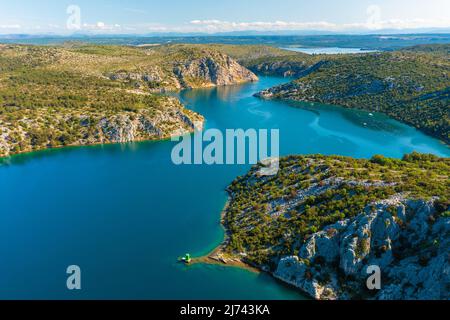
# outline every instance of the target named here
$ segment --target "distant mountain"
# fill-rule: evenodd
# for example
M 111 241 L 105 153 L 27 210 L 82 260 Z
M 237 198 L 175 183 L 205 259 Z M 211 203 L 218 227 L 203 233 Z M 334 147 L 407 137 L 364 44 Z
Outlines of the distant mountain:
M 36 44 L 40 45 L 55 44 L 71 41 L 79 41 L 98 44 L 130 45 L 175 43 L 206 44 L 216 43 L 223 44 L 267 45 L 275 47 L 285 47 L 289 46 L 296 47 L 332 47 L 359 48 L 379 50 L 394 50 L 416 45 L 437 44 L 445 44 L 450 43 L 450 29 L 448 33 L 427 33 L 405 34 L 383 33 L 366 35 L 348 34 L 317 34 L 303 35 L 290 32 L 285 34 L 277 33 L 271 35 L 255 32 L 251 35 L 247 32 L 236 32 L 210 35 L 204 34 L 176 34 L 176 33 L 137 35 L 130 34 L 126 35 L 104 35 L 80 33 L 66 36 L 53 34 L 31 35 L 24 34 L 10 35 L 0 35 L 0 43 Z

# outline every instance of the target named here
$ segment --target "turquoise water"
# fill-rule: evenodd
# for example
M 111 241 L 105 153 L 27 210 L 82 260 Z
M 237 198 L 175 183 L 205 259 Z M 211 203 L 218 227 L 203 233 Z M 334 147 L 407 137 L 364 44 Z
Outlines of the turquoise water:
M 177 257 L 187 252 L 198 255 L 208 252 L 223 240 L 223 231 L 219 222 L 220 213 L 226 201 L 225 187 L 237 176 L 246 172 L 249 166 L 174 166 L 171 161 L 172 142 L 166 141 L 61 149 L 16 156 L 0 164 L 0 298 L 41 299 L 118 299 L 303 299 L 302 295 L 264 274 L 258 274 L 239 269 L 205 265 L 186 267 L 176 263 Z M 339 154 L 360 157 L 370 157 L 375 154 L 397 157 L 414 150 L 450 157 L 450 148 L 414 129 L 382 116 L 330 106 L 258 100 L 251 95 L 257 91 L 287 81 L 279 78 L 262 77 L 260 82 L 238 86 L 181 92 L 180 97 L 188 107 L 205 115 L 208 128 L 228 129 L 241 128 L 280 128 L 281 153 L 285 155 L 314 153 Z M 82 291 L 72 293 L 66 289 L 66 267 L 73 264 L 80 265 L 82 272 Z
M 361 53 L 378 52 L 375 50 L 367 50 L 359 48 L 348 48 L 332 47 L 314 48 L 292 47 L 285 47 L 281 49 L 283 49 L 291 51 L 300 52 L 310 54 L 354 54 Z

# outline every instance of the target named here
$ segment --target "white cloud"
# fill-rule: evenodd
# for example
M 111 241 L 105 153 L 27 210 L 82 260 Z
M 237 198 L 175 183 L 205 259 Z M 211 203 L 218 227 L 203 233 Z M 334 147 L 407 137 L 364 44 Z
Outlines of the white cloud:
M 85 23 L 82 25 L 82 29 L 91 31 L 106 32 L 116 32 L 121 31 L 122 28 L 121 25 L 117 24 L 107 24 L 103 22 L 99 21 L 98 23 L 92 24 Z
M 450 18 L 446 20 L 434 20 L 418 19 L 404 20 L 400 19 L 382 20 L 369 20 L 363 23 L 338 24 L 325 21 L 309 22 L 292 22 L 284 21 L 264 22 L 260 21 L 250 22 L 234 22 L 211 19 L 207 20 L 194 20 L 190 22 L 190 27 L 184 28 L 189 31 L 206 32 L 210 33 L 217 32 L 246 31 L 298 31 L 307 30 L 330 31 L 352 31 L 357 30 L 400 29 L 431 28 L 445 28 L 450 27 Z
M 148 26 L 147 29 L 148 31 L 153 32 L 170 32 L 172 29 L 168 27 L 164 26 Z
M 17 24 L 7 24 L 5 25 L 0 25 L 0 29 L 21 29 L 22 27 L 21 25 Z

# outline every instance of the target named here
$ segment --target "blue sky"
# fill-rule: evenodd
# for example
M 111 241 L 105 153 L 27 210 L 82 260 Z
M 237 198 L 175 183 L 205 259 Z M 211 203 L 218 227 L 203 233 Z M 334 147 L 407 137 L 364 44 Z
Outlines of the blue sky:
M 450 0 L 338 0 L 225 0 L 221 1 L 203 0 L 80 0 L 68 1 L 64 0 L 0 0 L 0 33 L 59 33 L 63 34 L 76 32 L 110 33 L 192 32 L 212 32 L 246 31 L 315 30 L 347 32 L 386 29 L 396 29 L 400 30 L 431 27 L 450 28 Z M 71 7 L 69 15 L 66 11 L 70 5 L 76 5 Z

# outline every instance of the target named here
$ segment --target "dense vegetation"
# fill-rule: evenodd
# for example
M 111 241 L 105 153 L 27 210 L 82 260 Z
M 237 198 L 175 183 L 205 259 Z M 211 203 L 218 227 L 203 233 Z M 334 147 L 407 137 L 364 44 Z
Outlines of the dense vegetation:
M 349 55 L 319 56 L 323 63 L 317 68 L 303 77 L 289 84 L 273 88 L 261 94 L 266 97 L 319 102 L 384 113 L 417 128 L 450 144 L 450 101 L 449 97 L 450 85 L 450 62 L 449 51 L 450 45 L 436 45 L 415 47 L 397 52 Z
M 258 265 L 267 265 L 274 267 L 280 257 L 298 254 L 299 249 L 311 235 L 324 227 L 360 214 L 365 207 L 378 201 L 398 197 L 402 197 L 426 199 L 438 197 L 439 215 L 448 215 L 450 195 L 450 159 L 444 159 L 433 156 L 414 153 L 405 156 L 403 160 L 399 160 L 376 156 L 369 160 L 355 159 L 336 156 L 292 156 L 281 159 L 280 170 L 276 176 L 268 177 L 258 175 L 258 166 L 254 167 L 247 175 L 238 178 L 229 186 L 230 200 L 223 220 L 229 234 L 229 240 L 225 248 L 229 254 L 243 256 L 246 261 Z

